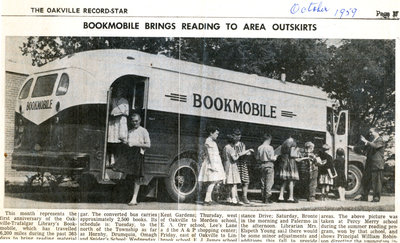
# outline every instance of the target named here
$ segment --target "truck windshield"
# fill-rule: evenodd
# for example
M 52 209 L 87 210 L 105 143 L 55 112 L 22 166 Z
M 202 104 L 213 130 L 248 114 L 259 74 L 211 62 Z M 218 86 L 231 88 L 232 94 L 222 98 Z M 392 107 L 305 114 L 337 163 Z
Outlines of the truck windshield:
M 26 99 L 28 97 L 29 93 L 33 80 L 33 78 L 32 78 L 30 79 L 29 79 L 23 87 L 20 93 L 19 98 L 20 99 Z
M 52 75 L 47 75 L 38 77 L 35 84 L 32 94 L 32 97 L 37 97 L 48 96 L 52 94 L 53 92 L 54 87 L 56 79 L 57 79 L 57 74 L 50 74 Z

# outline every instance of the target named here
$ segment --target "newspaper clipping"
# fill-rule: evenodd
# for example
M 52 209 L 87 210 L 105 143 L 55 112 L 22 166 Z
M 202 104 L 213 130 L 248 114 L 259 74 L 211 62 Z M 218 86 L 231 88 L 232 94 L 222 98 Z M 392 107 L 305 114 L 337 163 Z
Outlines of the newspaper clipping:
M 0 170 L 0 200 L 0 240 L 74 240 L 196 242 L 399 242 L 399 210 L 398 183 L 394 175 L 400 173 L 395 163 L 396 143 L 396 86 L 399 68 L 400 2 L 393 0 L 367 3 L 359 1 L 284 1 L 277 3 L 256 0 L 248 2 L 230 1 L 151 1 L 132 3 L 120 1 L 6 1 L 2 3 L 1 32 L 2 93 L 1 120 L 2 166 Z

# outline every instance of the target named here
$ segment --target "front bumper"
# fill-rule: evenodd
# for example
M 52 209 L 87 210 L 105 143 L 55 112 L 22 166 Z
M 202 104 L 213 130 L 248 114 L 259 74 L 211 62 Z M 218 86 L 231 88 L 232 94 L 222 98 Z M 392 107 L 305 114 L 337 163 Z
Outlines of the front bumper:
M 45 172 L 61 173 L 62 174 L 77 172 L 82 172 L 88 169 L 89 165 L 90 157 L 88 153 L 64 152 L 14 152 L 12 155 L 12 161 L 11 168 L 20 171 Z

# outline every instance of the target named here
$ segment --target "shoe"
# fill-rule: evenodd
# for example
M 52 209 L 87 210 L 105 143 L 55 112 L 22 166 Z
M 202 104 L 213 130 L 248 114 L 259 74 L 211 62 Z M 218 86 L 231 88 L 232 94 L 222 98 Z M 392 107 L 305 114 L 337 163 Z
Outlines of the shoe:
M 312 202 L 316 202 L 316 201 L 315 197 L 311 197 L 307 199 L 307 201 Z
M 239 200 L 232 200 L 232 203 L 231 204 L 235 206 L 240 206 L 245 204 Z
M 250 204 L 250 202 L 247 198 L 243 198 L 243 203 L 246 204 Z
M 139 203 L 135 202 L 130 202 L 129 201 L 128 206 L 135 206 Z
M 368 201 L 368 198 L 363 196 L 361 197 L 354 200 L 356 201 Z
M 272 198 L 268 198 L 265 200 L 265 204 L 270 204 L 274 202 L 270 199 Z
M 379 202 L 381 200 L 379 198 L 375 198 L 370 202 Z
M 206 206 L 211 206 L 212 205 L 211 201 L 207 202 L 204 202 L 203 205 Z
M 278 199 L 278 201 L 276 202 L 280 203 L 284 203 L 286 201 L 282 199 Z
M 293 200 L 287 200 L 288 203 L 298 203 L 298 201 L 295 197 Z

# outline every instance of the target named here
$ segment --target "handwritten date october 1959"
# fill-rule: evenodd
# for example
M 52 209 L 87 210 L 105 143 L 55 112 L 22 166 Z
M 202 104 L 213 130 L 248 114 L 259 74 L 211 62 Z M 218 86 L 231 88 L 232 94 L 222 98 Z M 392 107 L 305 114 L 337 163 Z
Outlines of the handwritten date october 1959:
M 322 1 L 318 2 L 310 2 L 305 4 L 301 4 L 295 3 L 291 6 L 290 11 L 291 14 L 296 15 L 301 15 L 311 13 L 325 13 L 328 15 L 333 14 L 332 18 L 333 17 L 338 18 L 353 18 L 355 17 L 358 10 L 357 8 L 340 8 L 334 9 L 332 10 L 325 5 Z

